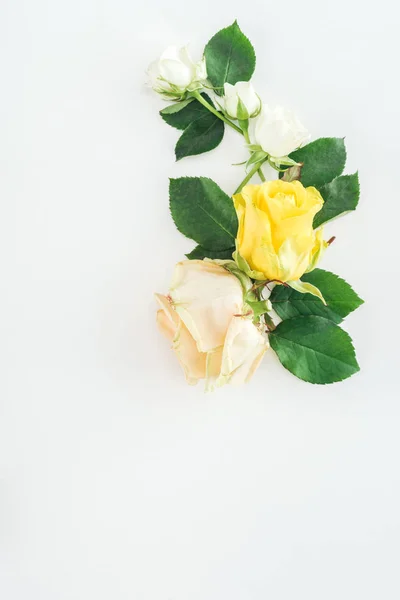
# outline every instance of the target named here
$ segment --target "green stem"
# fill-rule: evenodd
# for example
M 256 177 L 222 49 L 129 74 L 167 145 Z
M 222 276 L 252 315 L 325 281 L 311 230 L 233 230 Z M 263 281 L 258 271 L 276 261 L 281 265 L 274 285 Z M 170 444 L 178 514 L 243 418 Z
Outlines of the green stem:
M 250 139 L 248 134 L 248 130 L 243 130 L 227 118 L 220 112 L 215 109 L 198 91 L 193 91 L 192 96 L 197 100 L 213 114 L 240 134 L 244 136 L 246 143 L 250 144 Z M 261 165 L 257 170 L 259 176 L 262 182 L 266 181 L 265 177 L 261 169 Z
M 195 98 L 212 113 L 232 128 L 239 133 L 243 133 L 241 129 L 231 121 L 224 116 L 223 114 L 218 111 L 206 100 L 201 95 L 198 91 L 192 92 L 192 96 Z
M 251 179 L 255 173 L 260 171 L 260 165 L 258 162 L 253 168 L 246 176 L 235 191 L 234 194 L 235 194 L 239 193 L 242 189 Z
M 248 128 L 242 130 L 246 143 L 249 144 L 251 143 L 248 132 Z M 260 166 L 257 171 L 258 174 L 262 182 L 265 182 L 266 180 L 261 168 Z

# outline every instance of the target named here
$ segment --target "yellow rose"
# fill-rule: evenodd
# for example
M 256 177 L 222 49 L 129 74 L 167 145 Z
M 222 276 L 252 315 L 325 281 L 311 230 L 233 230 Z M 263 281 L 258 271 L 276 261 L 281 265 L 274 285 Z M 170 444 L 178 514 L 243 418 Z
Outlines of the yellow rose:
M 227 383 L 236 384 L 247 382 L 255 371 L 268 345 L 267 341 L 250 319 L 245 316 L 242 286 L 237 278 L 221 266 L 210 261 L 186 260 L 176 265 L 169 296 L 156 295 L 160 308 L 157 314 L 157 322 L 163 334 L 169 339 L 186 376 L 188 384 L 196 384 L 199 379 L 206 379 L 206 388 L 210 389 Z
M 313 220 L 316 213 L 322 208 L 323 200 L 317 189 L 313 187 L 305 188 L 299 181 L 287 182 L 276 180 L 257 185 L 247 185 L 233 199 L 239 222 L 239 226 L 236 245 L 238 255 L 237 260 L 244 259 L 252 272 L 251 276 L 256 279 L 266 279 L 287 282 L 299 280 L 304 273 L 314 267 L 324 245 L 322 238 L 322 229 L 317 232 L 313 228 Z

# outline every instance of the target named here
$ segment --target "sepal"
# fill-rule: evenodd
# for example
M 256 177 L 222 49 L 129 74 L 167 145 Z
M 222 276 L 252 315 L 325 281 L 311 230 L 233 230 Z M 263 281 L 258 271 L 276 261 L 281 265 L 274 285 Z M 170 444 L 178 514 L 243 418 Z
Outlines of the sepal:
M 264 274 L 256 270 L 252 270 L 247 262 L 240 254 L 237 250 L 233 254 L 233 258 L 240 270 L 253 279 L 261 280 L 265 280 Z
M 306 282 L 302 282 L 300 279 L 296 281 L 288 281 L 287 284 L 293 289 L 298 292 L 303 293 L 308 293 L 319 298 L 326 307 L 327 304 L 322 294 L 319 289 L 315 286 L 311 284 Z

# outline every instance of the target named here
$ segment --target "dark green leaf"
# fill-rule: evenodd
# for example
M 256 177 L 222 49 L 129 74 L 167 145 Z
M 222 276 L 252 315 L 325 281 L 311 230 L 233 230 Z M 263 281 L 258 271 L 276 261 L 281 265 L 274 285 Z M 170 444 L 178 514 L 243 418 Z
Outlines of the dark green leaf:
M 186 156 L 197 155 L 212 150 L 222 141 L 224 133 L 224 125 L 223 121 L 214 115 L 198 101 L 190 99 L 177 104 L 184 104 L 179 111 L 172 111 L 176 105 L 172 105 L 159 112 L 162 117 L 169 125 L 184 131 L 177 143 L 175 149 L 175 154 L 178 161 Z M 210 103 L 210 100 L 208 96 L 203 93 L 203 97 Z
M 363 304 L 363 300 L 357 295 L 348 283 L 331 272 L 320 269 L 314 269 L 313 271 L 302 276 L 302 280 L 315 286 L 320 290 L 327 303 L 327 307 L 316 297 L 308 293 L 304 294 L 298 292 L 289 287 L 279 285 L 275 286 L 269 298 L 273 305 L 274 309 L 281 319 L 286 320 L 301 315 L 318 315 L 334 322 L 339 323 L 350 313 Z
M 188 103 L 177 112 L 166 111 L 176 105 L 171 105 L 171 107 L 167 107 L 159 112 L 164 121 L 176 129 L 184 130 L 191 124 L 197 120 L 211 114 L 206 107 L 196 100 L 192 99 L 188 101 L 183 101 L 183 103 Z M 209 97 L 205 94 L 202 96 L 209 102 L 211 102 Z M 215 115 L 212 115 L 214 119 L 219 120 Z
M 331 182 L 321 187 L 320 192 L 324 200 L 324 204 L 321 210 L 315 215 L 313 225 L 315 229 L 324 223 L 342 214 L 356 209 L 359 199 L 360 189 L 358 173 L 350 175 L 343 175 L 335 179 Z
M 297 317 L 281 322 L 275 330 L 269 336 L 271 346 L 275 351 L 284 367 L 299 378 L 310 383 L 323 384 L 331 383 L 343 380 L 358 372 L 359 368 L 350 336 L 337 325 L 327 319 L 313 315 Z
M 255 54 L 253 46 L 248 39 L 241 31 L 236 21 L 230 26 L 221 30 L 213 36 L 206 46 L 204 53 L 206 61 L 208 78 L 211 83 L 216 89 L 216 93 L 223 96 L 223 87 L 225 82 L 232 84 L 242 81 L 249 81 L 254 71 L 255 65 Z
M 232 259 L 232 255 L 235 250 L 235 246 L 225 250 L 215 251 L 206 249 L 200 246 L 196 246 L 190 253 L 186 254 L 187 259 L 197 259 L 201 260 L 205 258 L 225 260 Z
M 176 145 L 175 150 L 176 159 L 179 160 L 185 157 L 200 154 L 211 150 L 218 146 L 222 140 L 224 135 L 224 123 L 210 112 L 201 118 L 194 121 L 187 127 L 179 139 Z
M 202 177 L 185 177 L 170 180 L 170 208 L 173 219 L 179 231 L 196 242 L 204 248 L 217 251 L 221 251 L 234 246 L 238 225 L 237 218 L 232 199 L 220 189 L 218 185 L 210 179 Z
M 294 159 L 296 162 L 303 163 L 300 180 L 305 187 L 314 186 L 318 188 L 330 182 L 342 173 L 346 162 L 346 152 L 343 138 L 320 138 L 301 148 L 290 154 L 290 158 Z

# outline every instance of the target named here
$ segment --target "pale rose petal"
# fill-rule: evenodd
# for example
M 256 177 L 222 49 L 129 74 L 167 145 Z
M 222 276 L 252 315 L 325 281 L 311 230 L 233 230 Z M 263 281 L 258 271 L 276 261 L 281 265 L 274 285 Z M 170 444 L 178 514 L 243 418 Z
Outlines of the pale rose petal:
M 204 58 L 198 63 L 193 62 L 188 52 L 187 48 L 180 48 L 173 46 L 169 46 L 163 53 L 159 59 L 151 64 L 148 70 L 149 78 L 153 89 L 165 97 L 171 99 L 178 99 L 183 97 L 186 91 L 202 88 L 202 82 L 206 77 L 206 71 Z
M 205 58 L 201 58 L 203 59 L 197 63 L 196 66 L 196 80 L 199 82 L 206 80 L 207 76 L 207 71 Z
M 212 391 L 215 389 L 218 378 L 220 374 L 222 361 L 223 346 L 207 353 L 206 368 L 206 378 L 205 391 Z
M 198 351 L 196 343 L 186 327 L 166 297 L 156 293 L 156 298 L 161 307 L 157 314 L 157 323 L 161 331 L 170 341 L 180 363 L 183 369 L 188 383 L 192 385 L 196 384 L 199 379 L 205 378 L 206 374 L 206 363 L 207 355 Z
M 238 99 L 234 86 L 228 83 L 224 83 L 224 104 L 225 112 L 232 118 L 236 119 L 237 115 Z
M 221 373 L 216 383 L 217 387 L 226 384 L 238 385 L 248 382 L 257 368 L 268 346 L 267 338 L 263 336 L 251 320 L 241 317 L 233 317 L 227 333 L 222 355 Z
M 224 344 L 225 336 L 233 315 L 242 314 L 243 306 L 243 293 L 241 285 L 238 279 L 222 267 L 210 261 L 188 260 L 180 262 L 176 265 L 170 292 L 174 307 L 197 343 L 199 351 L 207 352 Z
M 189 54 L 189 52 L 187 46 L 184 47 L 179 50 L 179 57 L 182 63 L 190 70 L 192 74 L 192 78 L 194 78 L 196 73 L 196 66 Z
M 308 132 L 293 112 L 278 106 L 273 109 L 266 105 L 264 105 L 257 119 L 254 130 L 254 134 L 255 142 L 261 146 L 263 150 L 273 157 L 284 157 L 288 155 L 297 148 L 301 146 L 309 137 Z
M 206 364 L 207 354 L 198 351 L 196 343 L 186 327 L 181 320 L 175 337 L 173 341 L 173 348 L 184 371 L 188 383 L 192 385 L 197 384 L 199 379 L 204 379 L 206 375 Z
M 251 116 L 260 110 L 261 106 L 260 100 L 254 89 L 253 85 L 249 82 L 236 82 L 235 86 L 237 94 L 242 101 L 246 108 L 250 116 Z
M 307 273 L 313 271 L 324 253 L 329 246 L 328 242 L 324 241 L 323 236 L 323 227 L 320 227 L 315 233 L 315 243 L 311 255 L 310 262 L 306 271 Z
M 259 98 L 250 82 L 238 82 L 234 85 L 227 83 L 224 84 L 224 105 L 225 111 L 231 118 L 238 119 L 238 103 L 240 99 L 247 113 L 248 118 L 255 116 L 259 111 L 261 107 L 260 99 Z
M 160 75 L 169 83 L 183 89 L 187 87 L 191 83 L 192 79 L 192 73 L 191 69 L 181 62 L 173 60 L 165 59 L 161 59 L 159 65 L 160 71 Z

